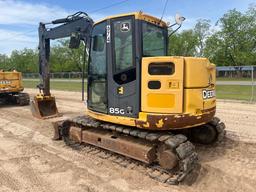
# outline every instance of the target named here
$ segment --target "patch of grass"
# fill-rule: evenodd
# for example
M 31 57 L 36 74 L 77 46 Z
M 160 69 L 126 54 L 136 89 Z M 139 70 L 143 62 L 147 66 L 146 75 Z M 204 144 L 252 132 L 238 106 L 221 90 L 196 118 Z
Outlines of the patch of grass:
M 222 99 L 228 99 L 245 100 L 249 100 L 251 99 L 252 91 L 252 87 L 250 86 L 232 85 L 217 85 L 216 90 L 217 98 Z M 255 99 L 253 100 L 256 100 L 256 86 L 254 86 L 254 95 Z
M 217 81 L 251 81 L 251 78 L 238 78 L 224 77 L 219 77 L 218 76 Z M 256 81 L 256 79 L 253 80 Z
M 76 91 L 81 92 L 82 88 L 82 83 L 80 82 L 71 82 L 73 81 L 65 82 L 60 82 L 52 81 L 51 84 L 51 89 L 57 90 L 72 91 Z M 25 80 L 27 81 L 23 81 L 23 84 L 25 88 L 36 88 L 36 86 L 40 83 L 37 81 L 33 81 Z M 85 82 L 85 90 L 87 90 L 87 85 Z
M 248 100 L 248 102 L 251 98 L 251 86 L 245 86 L 247 85 L 242 86 L 238 85 L 217 85 L 216 91 L 217 93 L 217 98 L 222 99 L 229 99 L 244 100 Z M 64 82 L 52 81 L 51 84 L 51 89 L 69 91 L 74 91 L 81 92 L 82 83 L 80 82 L 74 82 L 70 81 Z M 35 87 L 39 84 L 38 81 L 31 81 L 27 80 L 23 82 L 25 88 L 37 88 Z M 256 100 L 256 86 L 254 86 L 254 100 Z M 87 90 L 87 83 L 85 83 L 85 90 Z

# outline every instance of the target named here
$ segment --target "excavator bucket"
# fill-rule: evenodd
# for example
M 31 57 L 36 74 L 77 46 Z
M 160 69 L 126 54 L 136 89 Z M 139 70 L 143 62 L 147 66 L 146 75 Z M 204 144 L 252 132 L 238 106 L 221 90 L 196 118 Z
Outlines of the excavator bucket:
M 42 119 L 51 118 L 56 117 L 61 115 L 58 112 L 55 100 L 55 97 L 49 96 L 35 96 L 31 103 L 31 110 L 34 117 Z

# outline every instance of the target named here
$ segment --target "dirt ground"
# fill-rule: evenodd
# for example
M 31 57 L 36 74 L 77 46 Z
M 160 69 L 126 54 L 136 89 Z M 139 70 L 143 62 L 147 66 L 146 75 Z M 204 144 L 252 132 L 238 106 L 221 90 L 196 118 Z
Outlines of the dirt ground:
M 0 191 L 40 192 L 43 191 L 77 192 L 81 191 L 86 192 L 131 192 L 135 191 L 142 192 L 175 192 L 222 191 L 220 192 L 237 191 L 255 191 L 256 175 L 256 105 L 223 101 L 218 101 L 217 116 L 221 118 L 226 124 L 227 128 L 227 137 L 224 142 L 213 147 L 197 146 L 197 150 L 199 154 L 201 167 L 199 174 L 193 183 L 186 183 L 176 186 L 172 186 L 160 183 L 146 176 L 138 170 L 127 169 L 116 164 L 108 160 L 104 160 L 92 155 L 87 155 L 66 147 L 62 141 L 51 141 L 52 136 L 51 120 L 39 120 L 32 117 L 30 111 L 29 106 L 23 107 L 0 106 Z M 82 114 L 85 108 L 81 100 L 81 94 L 75 92 L 53 91 L 53 93 L 56 97 L 59 110 L 66 117 L 76 116 Z M 26 91 L 32 95 L 36 93 L 36 90 L 30 89 Z

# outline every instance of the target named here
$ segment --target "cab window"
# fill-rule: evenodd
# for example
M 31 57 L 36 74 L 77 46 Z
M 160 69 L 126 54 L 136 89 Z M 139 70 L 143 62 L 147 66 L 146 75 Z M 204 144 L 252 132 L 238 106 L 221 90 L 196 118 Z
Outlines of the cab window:
M 123 20 L 118 20 L 113 22 L 114 32 L 114 48 L 115 58 L 114 56 L 115 62 L 115 71 L 117 72 L 125 70 L 133 66 L 133 48 L 132 25 L 132 20 L 130 19 L 127 19 Z
M 114 44 L 113 48 L 114 66 L 114 75 L 113 77 L 116 83 L 120 84 L 125 84 L 130 82 L 136 80 L 136 69 L 134 65 L 134 43 L 135 45 L 133 34 L 134 36 L 133 27 L 133 17 L 128 17 L 124 18 L 120 18 L 113 20 L 113 26 L 112 24 L 113 30 Z
M 142 27 L 142 32 L 143 38 L 142 36 L 143 42 L 143 56 L 149 57 L 152 56 L 165 56 L 166 54 L 166 29 L 152 24 L 151 23 L 143 22 Z

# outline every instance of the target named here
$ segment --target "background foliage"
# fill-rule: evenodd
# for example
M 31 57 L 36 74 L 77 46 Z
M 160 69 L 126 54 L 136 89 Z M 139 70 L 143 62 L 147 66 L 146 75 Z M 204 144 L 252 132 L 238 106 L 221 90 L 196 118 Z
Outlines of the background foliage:
M 238 11 L 235 9 L 229 11 L 222 16 L 214 26 L 211 25 L 209 20 L 202 19 L 198 20 L 195 26 L 191 29 L 175 33 L 169 39 L 169 55 L 190 56 L 206 57 L 219 66 L 256 65 L 256 5 L 250 5 L 247 11 L 243 13 Z M 84 48 L 82 44 L 79 49 L 68 49 L 68 40 L 63 40 L 51 47 L 51 72 L 60 72 L 81 71 L 83 60 Z M 9 70 L 15 69 L 22 72 L 38 72 L 38 50 L 24 49 L 19 51 L 15 50 L 8 56 L 0 53 L 0 69 Z

